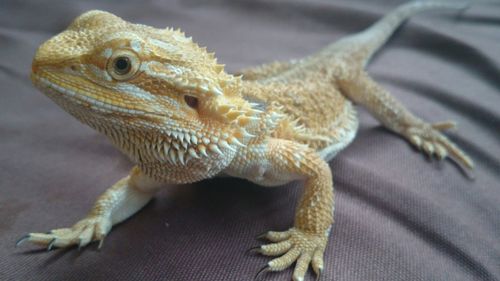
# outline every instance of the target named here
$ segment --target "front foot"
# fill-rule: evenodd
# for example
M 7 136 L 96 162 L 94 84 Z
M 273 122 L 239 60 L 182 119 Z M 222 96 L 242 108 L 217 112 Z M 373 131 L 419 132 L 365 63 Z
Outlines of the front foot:
M 273 259 L 256 275 L 256 280 L 259 274 L 268 271 L 280 271 L 290 267 L 295 261 L 296 263 L 293 275 L 293 281 L 302 281 L 310 264 L 317 276 L 317 280 L 320 278 L 323 267 L 323 257 L 328 239 L 328 231 L 318 234 L 310 234 L 296 228 L 292 228 L 283 232 L 269 231 L 259 237 L 269 240 L 273 243 L 254 248 L 253 250 L 261 254 L 268 256 L 276 256 L 281 255 L 280 257 Z
M 55 229 L 47 233 L 31 233 L 19 239 L 15 246 L 17 246 L 26 241 L 47 247 L 47 250 L 51 250 L 54 247 L 62 248 L 77 245 L 79 249 L 94 241 L 99 241 L 98 249 L 101 247 L 105 237 L 109 232 L 111 230 L 112 224 L 110 217 L 103 215 L 94 215 L 83 219 L 70 228 L 65 228 Z
M 414 145 L 425 152 L 430 157 L 434 156 L 441 160 L 448 156 L 470 169 L 474 168 L 474 164 L 468 155 L 459 148 L 444 135 L 443 136 L 442 131 L 453 128 L 456 126 L 454 122 L 448 121 L 440 123 L 430 124 L 423 122 L 409 126 L 404 133 L 405 137 Z

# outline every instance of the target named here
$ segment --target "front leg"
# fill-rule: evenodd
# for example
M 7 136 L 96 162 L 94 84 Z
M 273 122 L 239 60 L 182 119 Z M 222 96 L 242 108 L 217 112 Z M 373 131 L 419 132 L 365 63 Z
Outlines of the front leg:
M 257 168 L 261 173 L 257 177 L 249 178 L 257 183 L 269 186 L 300 178 L 305 179 L 305 188 L 297 208 L 293 227 L 283 232 L 268 231 L 262 236 L 274 243 L 258 247 L 257 251 L 263 255 L 272 256 L 282 255 L 270 261 L 264 269 L 270 271 L 280 271 L 286 269 L 296 261 L 295 269 L 293 275 L 293 280 L 298 281 L 303 279 L 310 264 L 315 272 L 319 277 L 323 268 L 323 257 L 333 219 L 334 197 L 331 171 L 328 164 L 313 150 L 304 145 L 287 140 L 275 139 L 270 139 L 267 144 L 259 148 L 248 147 L 246 152 L 241 154 L 238 158 L 245 158 L 248 162 L 243 165 L 243 161 L 237 158 L 236 166 L 231 167 L 233 176 L 237 171 L 244 173 Z M 258 157 L 264 153 L 264 157 Z
M 66 247 L 74 245 L 78 245 L 79 248 L 85 246 L 93 241 L 99 241 L 99 249 L 105 237 L 114 225 L 123 221 L 135 213 L 148 203 L 161 184 L 147 177 L 135 166 L 131 171 L 129 176 L 122 179 L 107 190 L 98 198 L 93 207 L 85 218 L 68 228 L 55 229 L 47 233 L 30 233 L 19 240 L 16 245 L 18 245 L 24 241 L 29 241 L 36 244 L 46 246 L 49 250 L 55 247 Z

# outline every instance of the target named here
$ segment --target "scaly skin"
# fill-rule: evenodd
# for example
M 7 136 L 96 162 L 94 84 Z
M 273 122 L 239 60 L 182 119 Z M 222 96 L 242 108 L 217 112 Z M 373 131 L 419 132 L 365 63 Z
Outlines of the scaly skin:
M 56 229 L 49 233 L 31 233 L 21 240 L 51 247 L 84 246 L 93 241 L 102 241 L 112 227 L 141 209 L 164 183 L 190 183 L 222 174 L 243 178 L 265 186 L 277 186 L 299 178 L 305 180 L 305 189 L 298 206 L 293 227 L 283 232 L 267 232 L 262 236 L 273 242 L 256 249 L 259 253 L 270 256 L 281 256 L 270 261 L 263 270 L 280 271 L 296 262 L 293 279 L 301 281 L 310 265 L 319 277 L 323 267 L 323 257 L 333 220 L 334 198 L 332 175 L 327 162 L 353 140 L 359 124 L 351 100 L 364 106 L 387 127 L 430 155 L 434 155 L 441 159 L 450 156 L 470 169 L 474 165 L 469 158 L 440 132 L 454 126 L 449 122 L 431 125 L 414 116 L 366 74 L 364 67 L 372 55 L 387 39 L 401 22 L 413 14 L 427 9 L 444 8 L 462 8 L 456 4 L 426 2 L 403 5 L 363 32 L 340 40 L 318 53 L 300 60 L 273 63 L 241 71 L 244 78 L 228 74 L 204 48 L 200 48 L 182 33 L 171 29 L 160 29 L 129 23 L 111 14 L 100 11 L 90 11 L 80 16 L 63 32 L 41 45 L 33 61 L 32 78 L 35 85 L 64 109 L 84 123 L 104 134 L 136 164 L 130 174 L 106 191 L 97 201 L 87 216 L 70 228 Z

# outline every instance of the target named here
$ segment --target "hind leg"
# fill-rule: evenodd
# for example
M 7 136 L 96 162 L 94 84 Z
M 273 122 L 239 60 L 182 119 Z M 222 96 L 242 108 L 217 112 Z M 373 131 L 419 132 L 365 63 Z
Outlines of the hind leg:
M 362 70 L 356 78 L 341 82 L 343 93 L 350 99 L 366 108 L 386 127 L 407 139 L 411 143 L 423 151 L 430 156 L 434 156 L 440 159 L 447 157 L 451 158 L 470 169 L 474 168 L 474 164 L 470 157 L 459 148 L 441 132 L 447 129 L 455 128 L 455 123 L 450 121 L 433 124 L 428 123 L 415 116 L 398 101 L 387 91 L 379 85 Z

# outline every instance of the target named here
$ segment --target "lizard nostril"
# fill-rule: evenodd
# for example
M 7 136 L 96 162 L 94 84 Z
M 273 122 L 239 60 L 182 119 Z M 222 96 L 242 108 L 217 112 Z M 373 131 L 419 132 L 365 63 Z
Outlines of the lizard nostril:
M 38 67 L 36 63 L 33 63 L 32 66 L 32 73 L 35 73 L 33 74 L 37 73 Z

